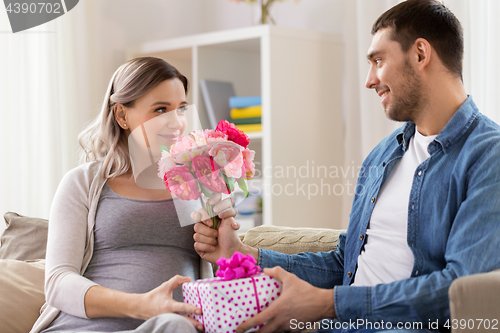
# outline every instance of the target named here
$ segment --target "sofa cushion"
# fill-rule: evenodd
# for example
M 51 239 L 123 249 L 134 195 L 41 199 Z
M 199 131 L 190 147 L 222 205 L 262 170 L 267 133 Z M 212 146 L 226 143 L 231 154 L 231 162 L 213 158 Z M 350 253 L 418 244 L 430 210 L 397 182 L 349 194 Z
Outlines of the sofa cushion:
M 41 308 L 45 302 L 44 289 L 44 274 L 45 260 L 26 261 L 22 261 L 6 259 L 1 259 L 0 262 L 0 320 L 0 327 L 2 332 L 17 333 L 28 333 L 39 316 Z
M 454 280 L 449 289 L 450 309 L 450 316 L 454 327 L 453 332 L 487 332 L 492 331 L 496 322 L 496 331 L 498 332 L 498 326 L 500 306 L 500 299 L 498 296 L 500 293 L 500 268 L 493 271 L 465 276 L 460 277 Z M 457 321 L 460 325 L 456 326 Z M 466 325 L 463 325 L 464 321 Z
M 37 259 L 45 259 L 48 227 L 48 220 L 23 216 L 13 212 L 7 212 L 4 216 L 5 221 L 7 226 L 0 239 L 0 259 L 30 260 Z
M 346 230 L 341 230 L 314 228 L 295 228 L 267 225 L 262 225 L 249 230 L 242 237 L 242 242 L 254 247 L 275 251 L 288 254 L 294 254 L 302 252 L 327 252 L 332 250 L 336 250 L 339 235 Z

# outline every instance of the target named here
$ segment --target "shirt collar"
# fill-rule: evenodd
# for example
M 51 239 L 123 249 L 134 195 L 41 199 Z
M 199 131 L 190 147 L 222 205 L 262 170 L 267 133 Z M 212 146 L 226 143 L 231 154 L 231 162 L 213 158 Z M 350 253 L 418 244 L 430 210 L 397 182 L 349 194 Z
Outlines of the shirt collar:
M 430 144 L 428 150 L 430 154 L 438 148 L 438 143 L 446 154 L 455 142 L 459 140 L 462 135 L 468 130 L 472 123 L 479 113 L 479 111 L 471 96 L 468 95 L 467 99 L 455 113 L 435 139 L 433 143 Z M 404 150 L 406 150 L 411 137 L 415 134 L 415 125 L 412 121 L 407 121 L 401 130 L 396 136 L 398 143 L 403 145 Z

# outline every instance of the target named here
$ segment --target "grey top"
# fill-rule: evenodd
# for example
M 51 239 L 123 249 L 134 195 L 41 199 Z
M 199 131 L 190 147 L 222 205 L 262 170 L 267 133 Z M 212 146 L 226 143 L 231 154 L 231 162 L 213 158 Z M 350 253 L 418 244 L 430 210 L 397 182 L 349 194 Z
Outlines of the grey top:
M 83 276 L 102 286 L 130 293 L 144 293 L 150 291 L 177 274 L 189 276 L 194 280 L 199 278 L 200 259 L 194 249 L 193 226 L 180 227 L 174 204 L 172 199 L 158 200 L 140 200 L 123 197 L 114 192 L 106 183 L 99 198 L 94 231 L 94 254 Z M 87 319 L 77 317 L 61 312 L 43 333 L 65 330 L 94 330 L 107 331 L 132 330 L 144 322 L 140 320 L 117 318 L 105 318 Z M 200 207 L 199 202 L 185 201 L 186 211 L 194 211 Z M 178 301 L 182 301 L 182 288 L 177 288 L 172 296 Z

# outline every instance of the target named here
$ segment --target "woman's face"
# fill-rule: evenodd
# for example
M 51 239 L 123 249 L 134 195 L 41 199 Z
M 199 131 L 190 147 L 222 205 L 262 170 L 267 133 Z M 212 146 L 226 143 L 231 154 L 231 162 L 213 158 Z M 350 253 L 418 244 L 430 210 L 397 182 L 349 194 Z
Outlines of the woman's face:
M 184 113 L 187 105 L 186 96 L 182 82 L 177 78 L 173 78 L 162 82 L 143 96 L 136 100 L 133 107 L 125 107 L 125 119 L 127 134 L 144 124 L 142 131 L 146 132 L 150 142 L 151 147 L 155 147 L 162 145 L 169 147 L 177 141 L 185 131 L 187 124 L 186 116 Z M 153 119 L 159 116 L 163 116 L 154 121 Z

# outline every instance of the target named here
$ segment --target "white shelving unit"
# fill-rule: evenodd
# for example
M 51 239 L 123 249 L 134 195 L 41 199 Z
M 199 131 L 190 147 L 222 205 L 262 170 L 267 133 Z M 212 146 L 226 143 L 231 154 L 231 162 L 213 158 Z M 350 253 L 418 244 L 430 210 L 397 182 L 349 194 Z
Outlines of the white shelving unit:
M 251 140 L 249 148 L 256 151 L 257 181 L 262 189 L 263 201 L 263 224 L 317 227 L 329 227 L 332 220 L 340 218 L 342 180 L 324 173 L 318 179 L 316 171 L 322 171 L 341 166 L 343 161 L 342 86 L 342 45 L 340 36 L 324 33 L 314 32 L 264 25 L 149 42 L 129 47 L 126 54 L 129 58 L 148 55 L 161 57 L 181 71 L 190 81 L 190 91 L 187 102 L 197 104 L 202 125 L 208 124 L 205 110 L 199 89 L 199 79 L 232 81 L 238 96 L 262 95 L 262 132 L 248 133 Z M 246 217 L 245 224 L 251 225 Z

